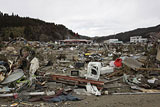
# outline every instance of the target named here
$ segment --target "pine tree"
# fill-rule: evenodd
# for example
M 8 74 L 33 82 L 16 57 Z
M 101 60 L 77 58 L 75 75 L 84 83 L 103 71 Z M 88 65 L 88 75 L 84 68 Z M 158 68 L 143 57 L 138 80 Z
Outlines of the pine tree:
M 32 31 L 30 26 L 26 26 L 24 30 L 24 36 L 25 34 L 24 38 L 28 40 L 31 40 L 32 38 Z

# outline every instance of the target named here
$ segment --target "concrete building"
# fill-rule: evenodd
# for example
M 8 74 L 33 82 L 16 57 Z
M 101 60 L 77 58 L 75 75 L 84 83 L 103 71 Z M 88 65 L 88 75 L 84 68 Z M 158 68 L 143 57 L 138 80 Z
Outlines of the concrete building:
M 130 37 L 130 43 L 143 43 L 147 42 L 147 38 L 142 38 L 142 36 L 132 36 L 134 37 Z
M 120 43 L 120 44 L 124 42 L 117 40 L 119 39 L 110 39 L 103 42 L 105 43 L 109 43 L 107 44 L 116 43 L 114 44 L 118 43 L 116 44 Z
M 59 40 L 60 44 L 89 44 L 93 42 L 92 40 L 80 39 L 67 39 L 65 40 Z

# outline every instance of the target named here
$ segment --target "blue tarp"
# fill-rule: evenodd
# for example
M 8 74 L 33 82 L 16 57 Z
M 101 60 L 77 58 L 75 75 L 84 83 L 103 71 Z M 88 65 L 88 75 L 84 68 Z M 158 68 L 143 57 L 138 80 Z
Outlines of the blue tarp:
M 83 99 L 81 99 L 76 97 L 69 94 L 67 95 L 61 95 L 54 98 L 52 98 L 48 101 L 51 102 L 55 102 L 68 101 L 79 101 Z

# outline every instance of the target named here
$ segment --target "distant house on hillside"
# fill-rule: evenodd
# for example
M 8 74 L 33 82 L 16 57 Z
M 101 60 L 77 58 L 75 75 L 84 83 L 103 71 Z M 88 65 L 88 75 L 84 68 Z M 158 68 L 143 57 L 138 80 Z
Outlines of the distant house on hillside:
M 147 38 L 142 38 L 142 36 L 132 36 L 134 37 L 130 37 L 130 43 L 143 43 L 147 42 Z

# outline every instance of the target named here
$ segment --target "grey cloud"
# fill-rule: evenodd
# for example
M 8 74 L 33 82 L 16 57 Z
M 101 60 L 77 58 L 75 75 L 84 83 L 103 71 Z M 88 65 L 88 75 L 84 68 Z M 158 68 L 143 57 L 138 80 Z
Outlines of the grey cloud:
M 27 16 L 41 19 L 46 21 L 58 23 L 63 24 L 67 27 L 80 34 L 91 36 L 100 35 L 107 35 L 115 33 L 122 32 L 134 29 L 141 27 L 147 27 L 157 25 L 160 23 L 160 16 L 159 12 L 160 8 L 160 0 L 106 0 L 1 0 L 0 6 L 0 10 L 4 12 L 7 12 L 11 14 L 13 12 L 18 14 L 21 16 Z

